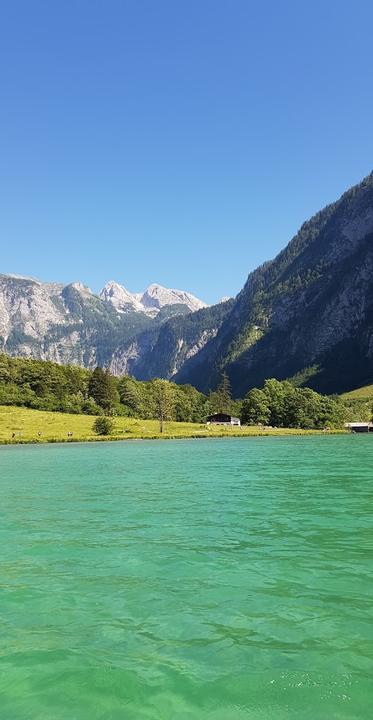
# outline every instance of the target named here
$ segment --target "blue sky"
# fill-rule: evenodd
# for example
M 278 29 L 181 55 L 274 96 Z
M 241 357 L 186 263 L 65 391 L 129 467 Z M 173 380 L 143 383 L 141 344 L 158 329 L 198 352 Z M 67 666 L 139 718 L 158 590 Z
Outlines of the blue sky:
M 276 254 L 294 234 L 302 222 L 372 170 L 373 114 L 371 31 L 373 24 L 373 5 L 369 2 L 320 1 L 180 0 L 2 0 L 0 11 L 0 206 L 1 270 L 67 282 L 80 279 L 97 291 L 108 279 L 115 279 L 137 292 L 153 281 L 189 290 L 210 302 L 239 291 L 250 270 Z

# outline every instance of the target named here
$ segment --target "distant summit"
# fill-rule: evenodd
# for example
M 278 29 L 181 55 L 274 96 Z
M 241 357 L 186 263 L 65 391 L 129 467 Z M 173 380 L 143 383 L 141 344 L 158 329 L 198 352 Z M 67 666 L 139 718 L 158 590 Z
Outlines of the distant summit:
M 188 292 L 152 284 L 143 292 L 131 293 L 122 285 L 112 280 L 96 295 L 78 281 L 65 286 L 57 283 L 42 283 L 27 277 L 0 275 L 0 350 L 14 356 L 32 357 L 91 368 L 99 365 L 109 368 L 115 375 L 127 375 L 146 380 L 159 377 L 189 384 L 206 392 L 220 384 L 222 372 L 228 374 L 234 397 L 243 397 L 251 387 L 261 387 L 266 378 L 288 379 L 298 386 L 307 386 L 323 393 L 337 393 L 373 383 L 373 178 L 371 174 L 305 223 L 283 251 L 272 261 L 265 263 L 250 274 L 244 287 L 235 299 L 222 298 L 220 302 L 210 307 Z
M 165 288 L 158 284 L 152 284 L 143 293 L 131 293 L 123 286 L 113 280 L 107 283 L 97 296 L 86 285 L 78 281 L 65 285 L 53 282 L 41 282 L 33 278 L 12 274 L 0 274 L 0 351 L 10 355 L 55 361 L 62 364 L 77 364 L 85 367 L 106 366 L 122 373 L 126 367 L 132 373 L 136 372 L 136 365 L 144 351 L 152 353 L 151 346 L 162 329 L 167 339 L 167 321 L 173 318 L 179 328 L 180 357 L 184 357 L 190 348 L 202 346 L 217 329 L 221 314 L 217 313 L 216 323 L 213 310 L 211 321 L 206 304 L 186 291 Z M 195 332 L 182 334 L 182 318 L 204 308 L 208 315 L 205 320 L 198 319 Z M 143 347 L 137 350 L 136 339 L 140 334 Z M 174 361 L 175 372 L 181 366 L 179 361 Z M 164 365 L 164 349 L 161 353 Z M 160 361 L 159 372 L 163 372 Z M 149 360 L 144 360 L 149 367 Z
M 144 312 L 144 308 L 140 302 L 141 295 L 130 293 L 126 288 L 115 281 L 109 281 L 102 289 L 99 294 L 99 296 L 103 301 L 111 303 L 114 308 L 120 313 L 126 313 L 130 311 Z
M 150 315 L 155 315 L 164 307 L 176 305 L 183 305 L 191 312 L 207 307 L 207 304 L 186 291 L 166 288 L 156 283 L 152 284 L 142 293 L 131 293 L 125 287 L 114 281 L 109 281 L 103 288 L 98 296 L 103 300 L 111 303 L 119 313 L 125 313 L 131 311 L 145 312 Z

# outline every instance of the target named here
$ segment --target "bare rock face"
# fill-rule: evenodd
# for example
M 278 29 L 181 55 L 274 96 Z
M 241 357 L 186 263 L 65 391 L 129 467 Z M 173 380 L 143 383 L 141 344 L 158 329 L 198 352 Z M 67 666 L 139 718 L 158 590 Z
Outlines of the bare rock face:
M 155 377 L 174 379 L 187 361 L 192 357 L 200 352 L 211 339 L 215 337 L 223 321 L 227 317 L 234 301 L 230 300 L 225 303 L 205 308 L 195 312 L 175 316 L 158 325 L 153 323 L 152 327 L 144 331 L 117 348 L 113 356 L 110 367 L 113 374 L 129 374 L 141 380 L 149 380 Z
M 65 288 L 62 284 L 52 283 L 44 283 L 28 278 L 0 275 L 0 349 L 14 356 L 21 356 L 54 361 L 64 364 L 75 363 L 89 367 L 96 365 L 96 346 L 89 347 L 89 339 L 90 332 L 84 315 L 88 308 L 96 312 L 95 297 L 89 289 L 80 283 L 73 283 Z
M 134 311 L 142 312 L 154 317 L 158 314 L 161 309 L 168 306 L 182 305 L 186 307 L 189 311 L 193 312 L 207 306 L 205 303 L 189 293 L 181 290 L 169 289 L 157 284 L 150 285 L 144 293 L 131 293 L 125 287 L 114 281 L 109 281 L 99 293 L 99 297 L 106 302 L 110 302 L 118 312 L 123 313 Z
M 0 275 L 0 333 L 3 349 L 16 333 L 37 340 L 47 332 L 51 324 L 59 325 L 64 323 L 64 311 L 55 300 L 58 292 L 56 286 L 47 287 L 37 281 L 27 278 Z
M 167 289 L 157 285 L 150 286 L 145 293 L 131 293 L 118 283 L 111 281 L 105 285 L 99 296 L 94 295 L 90 289 L 80 282 L 74 282 L 66 286 L 56 283 L 43 283 L 31 278 L 6 275 L 0 275 L 0 350 L 14 356 L 32 357 L 64 364 L 72 363 L 91 368 L 98 364 L 110 367 L 115 374 L 134 374 L 145 362 L 154 339 L 169 319 L 184 315 L 206 305 L 187 292 Z M 164 377 L 171 373 L 160 356 L 156 370 Z
M 109 368 L 111 373 L 116 376 L 120 376 L 124 375 L 138 377 L 137 369 L 142 360 L 150 350 L 154 333 L 152 329 L 141 333 L 115 350 L 110 363 Z
M 109 281 L 99 293 L 99 297 L 105 302 L 110 302 L 119 313 L 126 313 L 130 311 L 144 312 L 144 308 L 139 300 L 138 295 L 130 293 L 125 287 L 114 281 Z
M 157 284 L 151 284 L 141 297 L 141 304 L 146 308 L 150 308 L 158 310 L 168 305 L 174 305 L 181 304 L 186 305 L 191 312 L 194 312 L 208 305 L 191 294 L 180 290 L 165 288 Z

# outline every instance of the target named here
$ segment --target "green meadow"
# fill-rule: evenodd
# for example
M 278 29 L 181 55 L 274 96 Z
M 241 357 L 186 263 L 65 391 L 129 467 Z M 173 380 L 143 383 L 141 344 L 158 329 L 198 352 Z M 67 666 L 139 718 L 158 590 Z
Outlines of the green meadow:
M 342 394 L 341 397 L 346 400 L 355 400 L 353 399 L 362 400 L 367 400 L 365 401 L 373 400 L 373 383 Z
M 322 434 L 322 431 L 245 426 L 240 428 L 234 427 L 214 427 L 196 423 L 166 422 L 163 434 L 160 433 L 159 422 L 155 420 L 147 420 L 119 417 L 114 418 L 114 429 L 112 434 L 106 437 L 99 436 L 94 433 L 92 427 L 95 420 L 94 416 L 42 411 L 11 406 L 0 406 L 0 443 L 32 443 L 88 441 L 138 439 L 155 439 L 225 437 L 293 435 Z

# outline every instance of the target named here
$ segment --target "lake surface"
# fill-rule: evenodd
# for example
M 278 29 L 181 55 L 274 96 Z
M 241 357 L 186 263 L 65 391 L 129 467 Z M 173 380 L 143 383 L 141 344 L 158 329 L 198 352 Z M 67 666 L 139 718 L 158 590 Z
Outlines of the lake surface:
M 0 447 L 0 720 L 367 720 L 373 716 L 373 436 L 335 436 L 138 442 L 12 447 Z

